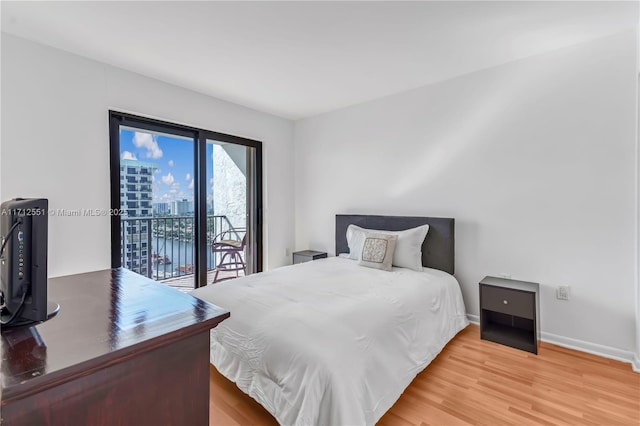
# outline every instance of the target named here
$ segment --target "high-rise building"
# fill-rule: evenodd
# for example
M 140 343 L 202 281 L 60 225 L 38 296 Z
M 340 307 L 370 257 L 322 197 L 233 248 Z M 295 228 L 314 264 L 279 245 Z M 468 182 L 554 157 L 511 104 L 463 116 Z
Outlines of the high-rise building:
M 155 164 L 142 162 L 135 160 L 122 160 L 120 167 L 120 189 L 121 195 L 120 206 L 127 213 L 122 219 L 121 252 L 123 260 L 123 267 L 148 277 L 151 270 L 151 219 L 153 215 L 152 200 L 152 177 L 156 168 Z
M 176 200 L 171 203 L 171 212 L 170 210 L 171 215 L 178 216 L 186 215 L 194 212 L 193 202 L 186 199 Z
M 167 202 L 162 202 L 160 203 L 154 203 L 153 206 L 153 211 L 154 215 L 159 216 L 166 216 L 170 214 L 171 214 L 171 203 Z

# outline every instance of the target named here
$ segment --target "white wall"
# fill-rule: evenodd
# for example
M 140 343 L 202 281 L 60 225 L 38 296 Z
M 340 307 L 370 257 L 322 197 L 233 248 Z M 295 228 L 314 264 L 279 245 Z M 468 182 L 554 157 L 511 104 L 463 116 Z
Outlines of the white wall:
M 19 38 L 2 34 L 2 68 L 1 193 L 4 200 L 18 196 L 48 198 L 52 209 L 110 208 L 108 110 L 113 109 L 263 141 L 265 223 L 265 268 L 271 268 L 286 264 L 285 249 L 293 245 L 293 185 L 292 122 L 245 108 Z M 110 267 L 110 219 L 106 217 L 49 217 L 49 276 L 57 276 Z
M 545 338 L 597 350 L 604 344 L 612 355 L 629 359 L 635 348 L 635 289 L 634 266 L 635 143 L 636 33 L 628 32 L 493 68 L 295 123 L 296 249 L 334 250 L 334 214 L 349 213 L 439 216 L 456 218 L 456 268 L 468 313 L 478 315 L 478 282 L 486 275 L 506 273 L 517 279 L 541 282 L 541 324 Z M 556 300 L 555 286 L 562 284 L 571 286 L 571 301 Z
M 636 60 L 636 73 L 637 77 L 636 82 L 636 115 L 637 119 L 636 126 L 636 216 L 636 250 L 635 254 L 636 258 L 636 347 L 634 362 L 634 370 L 640 373 L 640 51 Z M 638 47 L 640 50 L 640 27 L 637 33 L 638 41 Z
M 213 144 L 213 153 L 212 157 L 213 173 L 213 184 L 211 188 L 213 192 L 214 215 L 226 215 L 231 225 L 235 228 L 247 228 L 246 208 L 247 204 L 247 181 L 245 173 L 243 173 L 225 149 L 221 145 Z M 236 145 L 245 157 L 247 148 Z M 246 158 L 245 160 L 245 172 L 246 170 Z M 228 239 L 228 235 L 223 236 Z

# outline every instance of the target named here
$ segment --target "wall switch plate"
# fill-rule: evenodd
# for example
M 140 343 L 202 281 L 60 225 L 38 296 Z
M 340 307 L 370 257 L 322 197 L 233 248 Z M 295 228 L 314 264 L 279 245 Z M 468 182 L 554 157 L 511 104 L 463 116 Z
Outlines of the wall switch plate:
M 557 299 L 564 300 L 569 300 L 569 286 L 558 286 L 557 288 L 556 295 Z
M 289 257 L 291 255 L 290 248 L 285 248 L 285 257 Z

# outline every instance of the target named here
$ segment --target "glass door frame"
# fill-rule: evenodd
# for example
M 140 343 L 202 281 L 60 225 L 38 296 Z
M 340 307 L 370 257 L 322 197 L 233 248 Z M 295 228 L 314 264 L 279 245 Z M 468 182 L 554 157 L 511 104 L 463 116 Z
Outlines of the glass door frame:
M 130 114 L 117 111 L 109 110 L 111 208 L 115 211 L 120 210 L 120 126 L 126 126 L 156 132 L 191 138 L 194 142 L 194 181 L 195 236 L 196 253 L 194 273 L 195 273 L 194 287 L 198 288 L 207 285 L 207 258 L 208 250 L 206 232 L 200 232 L 207 229 L 207 207 L 206 196 L 207 186 L 206 177 L 207 161 L 206 150 L 207 140 L 219 141 L 249 147 L 255 149 L 255 175 L 251 194 L 254 211 L 249 213 L 250 206 L 247 206 L 248 220 L 253 217 L 255 243 L 248 247 L 254 247 L 255 251 L 248 257 L 252 261 L 247 266 L 249 273 L 262 272 L 263 268 L 263 217 L 262 142 L 241 137 Z M 114 214 L 111 218 L 111 268 L 118 268 L 122 266 L 121 257 L 121 217 Z

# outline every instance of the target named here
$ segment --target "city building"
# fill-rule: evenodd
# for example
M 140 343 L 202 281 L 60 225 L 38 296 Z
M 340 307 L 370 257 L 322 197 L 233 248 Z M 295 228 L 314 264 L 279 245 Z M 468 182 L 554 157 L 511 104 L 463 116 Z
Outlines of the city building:
M 121 252 L 124 266 L 133 271 L 147 276 L 151 269 L 151 222 L 149 218 L 153 217 L 152 196 L 152 176 L 156 168 L 155 164 L 132 160 L 122 160 L 120 168 L 120 189 L 121 195 L 120 202 L 121 208 L 127 213 L 122 219 Z
M 167 202 L 163 202 L 159 203 L 154 203 L 153 206 L 153 212 L 154 216 L 166 216 L 170 214 L 171 212 L 171 203 Z
M 193 202 L 186 199 L 177 200 L 170 203 L 170 214 L 174 216 L 179 216 L 188 214 L 193 212 L 194 210 L 193 206 Z

